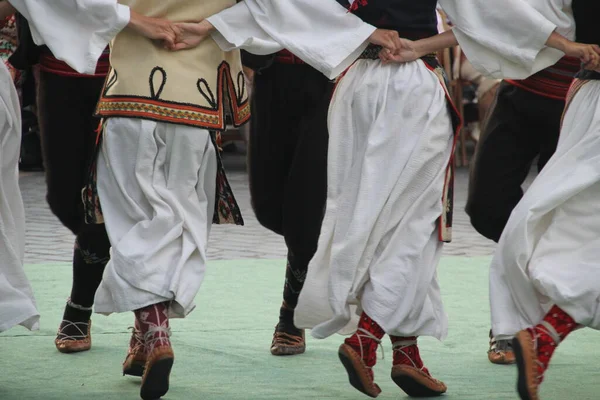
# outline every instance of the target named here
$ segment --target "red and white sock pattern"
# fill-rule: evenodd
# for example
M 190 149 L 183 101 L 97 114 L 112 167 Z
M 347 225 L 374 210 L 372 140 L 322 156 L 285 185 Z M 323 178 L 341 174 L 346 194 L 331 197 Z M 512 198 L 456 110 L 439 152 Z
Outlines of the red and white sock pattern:
M 417 342 L 418 337 L 406 337 L 390 336 L 394 352 L 393 365 L 407 365 L 419 369 L 428 374 L 430 373 L 425 367 L 420 355 L 420 353 Z
M 578 326 L 574 319 L 570 316 L 558 306 L 553 306 L 551 310 L 547 313 L 542 322 L 534 327 L 529 329 L 532 335 L 537 341 L 538 372 L 540 383 L 543 379 L 543 376 L 548 367 L 551 358 L 556 348 L 571 332 L 575 330 Z
M 365 313 L 363 312 L 360 319 L 357 331 L 355 334 L 345 340 L 345 343 L 354 349 L 357 353 L 361 354 L 363 360 L 366 366 L 372 367 L 376 364 L 377 358 L 377 349 L 385 333 L 382 328 Z
M 134 327 L 129 329 L 133 329 L 132 334 L 130 341 L 129 348 L 130 348 L 130 352 L 135 353 L 145 352 L 145 346 L 144 335 L 142 332 L 141 324 L 136 316 L 135 320 Z
M 139 324 L 137 328 L 141 333 L 144 339 L 146 347 L 146 351 L 149 355 L 156 347 L 167 346 L 172 346 L 169 339 L 170 335 L 170 331 L 168 315 L 168 303 L 159 303 L 135 311 L 137 323 Z

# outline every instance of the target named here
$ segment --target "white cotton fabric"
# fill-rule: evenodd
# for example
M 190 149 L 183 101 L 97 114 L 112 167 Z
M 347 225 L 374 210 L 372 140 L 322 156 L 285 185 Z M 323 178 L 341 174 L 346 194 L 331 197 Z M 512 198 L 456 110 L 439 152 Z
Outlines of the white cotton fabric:
M 421 61 L 400 65 L 383 65 L 377 60 L 361 60 L 352 65 L 341 81 L 332 101 L 329 118 L 328 200 L 318 250 L 308 269 L 308 275 L 295 312 L 295 322 L 298 327 L 313 328 L 312 335 L 321 339 L 337 332 L 352 333 L 356 327 L 354 317 L 363 309 L 390 334 L 401 336 L 433 336 L 442 340 L 447 334 L 447 319 L 442 307 L 436 272 L 441 246 L 436 234 L 436 220 L 442 213 L 442 195 L 445 169 L 451 154 L 452 127 L 444 91 L 438 79 Z M 321 0 L 291 1 L 247 0 L 208 19 L 218 31 L 212 37 L 225 50 L 242 48 L 256 54 L 265 54 L 286 48 L 329 77 L 337 77 L 366 47 L 374 27 L 356 20 L 342 8 Z M 490 1 L 486 0 L 441 0 L 440 4 L 454 23 L 457 38 L 469 58 L 481 70 L 496 77 L 523 78 L 555 63 L 563 54 L 544 46 L 556 25 L 523 0 Z
M 554 64 L 565 55 L 561 52 L 544 46 L 553 31 L 560 27 L 560 33 L 572 35 L 572 20 L 557 12 L 555 3 L 567 3 L 567 0 L 504 0 L 500 1 L 480 0 L 439 0 L 439 3 L 455 26 L 454 32 L 460 45 L 466 56 L 476 68 L 485 74 L 495 78 L 524 79 L 533 74 Z
M 352 67 L 341 81 L 332 101 L 329 118 L 328 194 L 326 212 L 317 251 L 309 266 L 307 278 L 295 312 L 295 323 L 300 328 L 312 328 L 312 336 L 323 338 L 338 332 L 351 333 L 357 328 L 352 322 L 358 303 L 387 333 L 402 336 L 433 336 L 442 340 L 447 335 L 447 318 L 443 309 L 436 271 L 442 247 L 438 237 L 436 221 L 442 213 L 442 197 L 445 173 L 450 157 L 452 145 L 452 126 L 445 92 L 437 76 L 420 61 L 399 65 L 383 65 L 377 60 L 360 60 Z
M 184 317 L 195 308 L 194 299 L 203 280 L 206 268 L 208 238 L 214 213 L 217 166 L 217 154 L 208 131 L 198 128 L 139 119 L 111 118 L 106 121 L 102 147 L 98 163 L 98 191 L 108 234 L 112 245 L 111 256 L 95 299 L 95 311 L 104 314 L 129 311 L 166 301 L 173 301 L 169 310 L 171 317 Z
M 24 208 L 18 181 L 18 163 L 21 141 L 21 124 L 19 100 L 9 72 L 4 64 L 0 62 L 0 333 L 17 325 L 21 325 L 32 330 L 39 328 L 39 316 L 30 284 L 23 269 L 23 265 L 25 242 L 25 221 Z
M 582 325 L 600 329 L 600 312 L 599 308 L 600 290 L 600 82 L 593 80 L 580 89 L 566 112 L 560 138 L 556 152 L 536 179 L 512 214 L 504 231 L 491 266 L 490 281 L 490 293 L 492 317 L 492 327 L 495 334 L 509 337 L 525 328 L 538 324 L 552 305 L 557 305 Z
M 333 79 L 346 70 L 367 47 L 368 39 L 375 30 L 373 26 L 362 21 L 335 1 L 309 0 L 246 0 L 207 19 L 218 31 L 212 36 L 223 50 L 227 51 L 237 48 L 243 48 L 255 54 L 270 54 L 285 48 L 310 64 L 329 78 Z
M 11 4 L 28 20 L 33 38 L 36 44 L 48 46 L 56 58 L 65 62 L 79 73 L 86 74 L 94 74 L 96 67 L 97 61 L 108 44 L 128 23 L 130 19 L 130 8 L 119 4 L 114 0 L 10 0 Z

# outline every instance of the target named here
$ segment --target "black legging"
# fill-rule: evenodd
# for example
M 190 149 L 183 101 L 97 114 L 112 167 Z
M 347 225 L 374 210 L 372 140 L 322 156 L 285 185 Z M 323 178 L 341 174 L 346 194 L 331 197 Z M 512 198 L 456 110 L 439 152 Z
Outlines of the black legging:
M 547 98 L 530 92 L 503 81 L 498 90 L 496 101 L 477 146 L 474 162 L 472 166 L 466 210 L 473 226 L 479 233 L 491 240 L 498 241 L 507 223 L 511 213 L 523 196 L 522 185 L 528 174 L 534 159 L 538 157 L 537 170 L 542 169 L 555 152 L 559 137 L 562 114 L 565 106 L 565 101 Z
M 253 113 L 249 149 L 250 188 L 253 208 L 259 222 L 267 228 L 283 236 L 288 248 L 288 265 L 284 290 L 284 300 L 291 307 L 295 307 L 306 276 L 307 267 L 316 250 L 326 201 L 327 179 L 327 149 L 328 145 L 327 116 L 333 85 L 326 77 L 307 65 L 293 65 L 276 63 L 255 76 L 255 86 L 253 96 Z
M 104 225 L 85 225 L 83 204 L 81 195 L 93 153 L 99 121 L 93 114 L 103 86 L 104 78 L 94 77 L 66 77 L 42 71 L 40 75 L 40 81 L 38 97 L 38 110 L 47 185 L 47 200 L 50 208 L 60 221 L 76 235 L 76 240 L 73 258 L 73 285 L 71 295 L 71 302 L 84 307 L 92 307 L 95 293 L 101 281 L 104 268 L 109 259 L 110 244 Z

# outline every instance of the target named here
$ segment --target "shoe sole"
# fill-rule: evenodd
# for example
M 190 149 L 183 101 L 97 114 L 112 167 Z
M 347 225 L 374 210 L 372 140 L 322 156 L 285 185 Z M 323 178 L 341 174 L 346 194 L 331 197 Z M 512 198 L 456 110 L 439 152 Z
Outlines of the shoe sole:
M 418 398 L 423 397 L 437 397 L 443 395 L 447 390 L 446 386 L 442 383 L 433 379 L 433 378 L 421 371 L 413 367 L 407 366 L 395 366 L 392 370 L 391 377 L 395 384 L 409 396 Z M 437 388 L 433 388 L 430 386 L 438 386 Z
M 279 347 L 275 346 L 270 349 L 271 354 L 275 356 L 288 356 L 304 354 L 305 352 L 305 346 L 299 347 Z
M 147 374 L 142 384 L 140 395 L 143 400 L 155 400 L 159 399 L 167 393 L 169 388 L 169 379 L 171 370 L 174 362 L 174 358 L 163 358 L 163 359 L 156 361 L 147 372 Z
M 60 345 L 56 344 L 56 347 L 59 352 L 63 354 L 71 354 L 83 352 L 88 351 L 91 349 L 91 345 L 79 346 L 69 347 L 71 346 L 65 347 L 60 347 Z
M 520 331 L 513 340 L 513 350 L 515 354 L 516 363 L 518 371 L 517 390 L 521 399 L 522 400 L 539 400 L 539 396 L 532 394 L 529 390 L 529 378 L 527 371 L 531 371 L 535 366 L 532 362 L 534 352 L 533 345 L 531 342 L 531 338 L 524 337 L 525 333 Z M 525 344 L 523 347 L 519 338 L 523 338 Z
M 133 362 L 128 368 L 124 368 L 123 371 L 123 376 L 127 375 L 129 376 L 142 377 L 145 369 L 145 363 L 139 363 Z
M 510 353 L 505 354 L 501 357 L 497 358 L 493 357 L 492 353 L 488 353 L 488 359 L 492 364 L 497 365 L 512 365 L 516 364 L 516 361 L 514 357 L 514 351 L 513 353 L 512 351 L 513 355 L 511 358 Z
M 375 387 L 374 391 L 368 391 L 366 383 L 365 385 L 364 380 L 371 380 L 363 375 L 359 371 L 365 368 L 360 361 L 350 355 L 346 350 L 343 344 L 338 351 L 339 358 L 346 370 L 348 375 L 350 384 L 357 390 L 372 398 L 376 398 L 382 392 L 377 385 L 373 383 Z

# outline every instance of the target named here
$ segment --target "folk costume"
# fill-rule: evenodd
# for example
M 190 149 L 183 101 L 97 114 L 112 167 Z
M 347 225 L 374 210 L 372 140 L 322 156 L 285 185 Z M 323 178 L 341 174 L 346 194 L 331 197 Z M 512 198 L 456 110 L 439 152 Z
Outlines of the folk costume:
M 36 63 L 40 68 L 37 98 L 37 107 L 42 139 L 42 148 L 47 186 L 46 198 L 51 210 L 57 217 L 76 237 L 73 255 L 73 279 L 72 288 L 54 344 L 60 352 L 71 353 L 89 350 L 91 346 L 91 316 L 95 293 L 101 281 L 105 266 L 109 259 L 110 244 L 104 225 L 91 225 L 85 223 L 85 212 L 81 192 L 87 181 L 88 171 L 95 155 L 97 132 L 101 120 L 93 116 L 109 67 L 109 54 L 107 49 L 102 54 L 92 74 L 80 74 L 64 62 L 57 59 L 47 46 L 37 46 L 32 39 L 27 20 L 21 21 L 21 41 L 17 55 L 20 65 L 30 70 Z
M 21 138 L 21 124 L 19 100 L 11 74 L 4 63 L 0 63 L 0 97 L 2 101 L 0 111 L 0 190 L 1 197 L 0 206 L 0 257 L 2 261 L 0 265 L 0 333 L 17 325 L 21 325 L 32 330 L 39 328 L 39 314 L 37 310 L 31 287 L 23 269 L 23 265 L 25 246 L 25 213 L 18 181 L 18 161 Z
M 540 172 L 556 150 L 567 93 L 575 75 L 580 70 L 580 61 L 565 56 L 556 64 L 524 80 L 506 80 L 501 83 L 493 108 L 477 146 L 474 161 L 472 165 L 466 211 L 474 228 L 488 239 L 498 242 L 511 213 L 523 196 L 522 185 L 528 174 L 532 164 L 537 157 L 537 168 Z M 557 27 L 557 32 L 572 41 L 575 37 L 571 0 L 527 0 L 530 4 L 549 18 Z M 499 340 L 490 333 L 490 348 L 488 355 L 490 362 L 498 364 L 510 364 L 515 362 L 509 339 Z
M 445 385 L 431 377 L 418 354 L 417 336 L 428 335 L 443 339 L 447 332 L 447 319 L 442 304 L 436 269 L 444 240 L 450 240 L 453 136 L 457 120 L 445 89 L 443 75 L 435 60 L 428 57 L 407 64 L 384 65 L 377 59 L 378 49 L 368 48 L 367 39 L 376 27 L 394 29 L 403 36 L 416 39 L 437 34 L 436 1 L 358 0 L 350 5 L 351 13 L 335 4 L 308 0 L 301 2 L 247 1 L 208 19 L 217 30 L 213 37 L 225 50 L 239 47 L 258 54 L 286 48 L 332 79 L 345 72 L 339 81 L 329 109 L 328 193 L 325 214 L 317 251 L 309 265 L 308 274 L 295 311 L 296 327 L 311 328 L 313 337 L 324 338 L 336 333 L 355 333 L 340 348 L 340 356 L 356 389 L 374 397 L 381 391 L 374 382 L 371 368 L 376 362 L 376 347 L 385 333 L 391 336 L 395 351 L 392 377 L 404 391 L 413 396 L 438 395 L 446 391 Z M 477 66 L 491 75 L 524 78 L 556 62 L 562 54 L 543 47 L 556 26 L 521 1 L 498 3 L 448 0 L 440 2 L 456 25 L 455 32 L 465 52 Z M 507 34 L 505 21 L 511 21 L 512 30 Z M 482 20 L 483 15 L 499 18 Z
M 213 0 L 200 3 L 192 0 L 161 0 L 87 1 L 61 0 L 48 5 L 44 1 L 22 0 L 28 4 L 24 9 L 32 12 L 32 7 L 46 8 L 47 18 L 35 20 L 33 35 L 57 26 L 64 26 L 48 45 L 54 56 L 80 72 L 93 72 L 107 42 L 111 41 L 110 69 L 96 111 L 105 120 L 99 141 L 97 161 L 90 170 L 90 180 L 82 194 L 88 223 L 105 223 L 112 249 L 111 257 L 95 297 L 95 311 L 104 314 L 135 311 L 135 326 L 125 367 L 135 365 L 138 373 L 143 373 L 141 391 L 142 399 L 157 399 L 168 391 L 170 372 L 174 359 L 170 341 L 169 317 L 184 317 L 195 308 L 194 299 L 202 282 L 206 266 L 206 249 L 211 223 L 243 223 L 242 218 L 224 173 L 217 149 L 217 131 L 224 130 L 227 122 L 239 126 L 250 117 L 239 52 L 224 52 L 211 40 L 193 50 L 174 53 L 124 27 L 129 21 L 131 10 L 148 17 L 158 16 L 173 21 L 199 20 L 234 4 L 235 0 Z M 69 40 L 71 46 L 59 46 Z
M 491 266 L 490 281 L 490 292 L 493 332 L 500 337 L 515 337 L 513 344 L 519 370 L 518 390 L 522 399 L 539 400 L 539 387 L 556 347 L 577 327 L 600 329 L 600 315 L 598 305 L 600 294 L 600 270 L 598 248 L 599 227 L 598 218 L 600 187 L 600 172 L 598 168 L 598 155 L 600 151 L 600 75 L 595 72 L 581 71 L 573 84 L 569 93 L 560 136 L 556 151 L 514 210 L 504 230 Z M 596 17 L 600 11 L 600 3 L 593 0 L 573 0 L 572 5 L 576 29 L 576 40 L 583 43 L 600 44 L 600 34 L 597 28 Z
M 248 159 L 251 199 L 253 209 L 258 220 L 263 226 L 284 237 L 288 252 L 282 306 L 271 346 L 271 354 L 276 355 L 291 355 L 303 353 L 305 349 L 304 331 L 294 327 L 293 315 L 306 275 L 309 262 L 315 253 L 325 206 L 327 184 L 326 180 L 328 135 L 327 130 L 327 113 L 334 85 L 332 81 L 288 51 L 284 50 L 276 54 L 262 57 L 243 54 L 246 65 L 255 69 L 252 105 L 253 114 L 251 124 Z
M 110 244 L 104 224 L 93 225 L 85 223 L 85 212 L 81 192 L 87 181 L 88 171 L 94 160 L 97 134 L 100 122 L 93 114 L 109 68 L 108 51 L 103 53 L 93 74 L 79 74 L 65 63 L 56 59 L 50 50 L 45 46 L 41 49 L 38 100 L 38 112 L 47 185 L 47 200 L 51 209 L 61 222 L 76 235 L 73 257 L 73 285 L 55 343 L 58 350 L 67 353 L 88 350 L 91 346 L 91 317 L 95 294 L 101 281 L 105 267 L 110 257 Z

